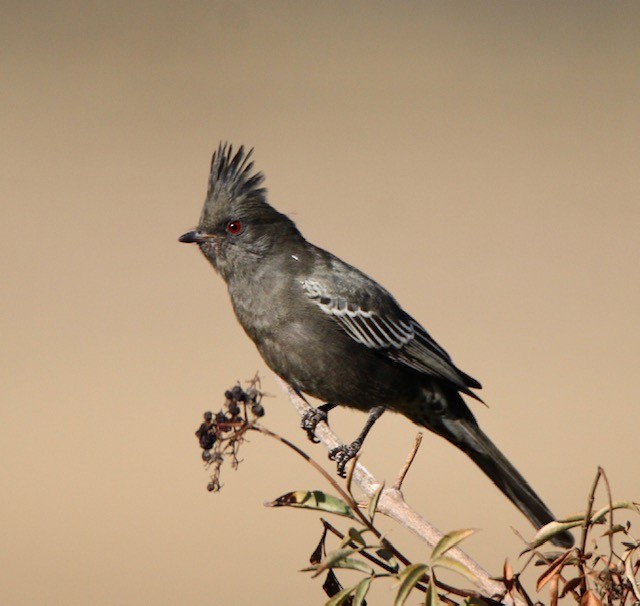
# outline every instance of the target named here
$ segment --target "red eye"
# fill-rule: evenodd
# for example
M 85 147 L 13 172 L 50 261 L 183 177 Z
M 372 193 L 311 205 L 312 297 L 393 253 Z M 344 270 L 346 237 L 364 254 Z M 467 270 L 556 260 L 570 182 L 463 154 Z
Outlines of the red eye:
M 242 230 L 243 226 L 241 222 L 237 220 L 233 220 L 235 221 L 231 221 L 227 224 L 226 231 L 231 234 L 235 235 L 239 234 Z

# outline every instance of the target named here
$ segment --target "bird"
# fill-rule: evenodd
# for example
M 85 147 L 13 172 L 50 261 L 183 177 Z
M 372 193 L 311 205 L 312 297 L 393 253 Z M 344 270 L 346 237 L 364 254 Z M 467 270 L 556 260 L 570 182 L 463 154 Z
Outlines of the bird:
M 205 202 L 196 228 L 180 236 L 179 242 L 197 244 L 205 257 L 225 281 L 236 318 L 256 346 L 267 366 L 301 395 L 306 394 L 325 402 L 302 420 L 310 438 L 318 421 L 327 419 L 327 412 L 339 404 L 369 413 L 365 425 L 357 439 L 330 451 L 330 457 L 337 462 L 338 474 L 344 475 L 346 463 L 358 453 L 372 425 L 388 409 L 441 436 L 466 454 L 538 529 L 556 518 L 523 477 L 481 429 L 463 396 L 482 401 L 475 392 L 482 384 L 456 366 L 449 355 L 414 318 L 401 307 L 392 294 L 366 274 L 327 251 L 308 242 L 291 219 L 269 204 L 263 174 L 254 170 L 253 151 L 221 142 L 213 153 Z M 573 536 L 564 530 L 551 538 L 554 543 L 565 548 L 573 545 Z

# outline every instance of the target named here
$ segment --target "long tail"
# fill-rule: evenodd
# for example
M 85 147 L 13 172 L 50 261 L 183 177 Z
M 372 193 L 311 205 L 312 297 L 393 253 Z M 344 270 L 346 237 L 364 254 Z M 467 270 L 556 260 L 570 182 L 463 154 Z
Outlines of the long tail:
M 477 425 L 473 418 L 455 418 L 440 418 L 437 429 L 431 425 L 424 425 L 441 435 L 468 455 L 531 522 L 537 529 L 556 519 L 550 511 L 521 475 Z M 555 536 L 552 542 L 560 547 L 570 547 L 574 544 L 574 540 L 570 533 L 565 532 Z

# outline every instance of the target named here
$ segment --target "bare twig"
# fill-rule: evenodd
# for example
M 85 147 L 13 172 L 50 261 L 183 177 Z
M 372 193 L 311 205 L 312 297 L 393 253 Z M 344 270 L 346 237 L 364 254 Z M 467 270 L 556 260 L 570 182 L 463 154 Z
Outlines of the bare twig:
M 608 478 L 603 468 L 599 466 L 598 469 L 599 473 L 601 474 L 606 486 L 607 493 L 608 503 L 610 509 L 608 519 L 609 517 L 609 532 L 608 536 L 610 553 L 609 554 L 609 562 L 613 561 L 614 554 L 613 531 L 613 518 L 614 514 L 613 501 L 611 492 L 611 488 L 609 483 Z
M 433 548 L 444 535 L 405 502 L 400 490 L 395 486 L 383 490 L 378 505 L 378 511 L 391 518 L 405 527 Z M 505 585 L 491 578 L 488 572 L 459 548 L 455 547 L 448 551 L 447 555 L 464 565 L 475 575 L 480 592 L 488 596 L 503 596 L 505 592 Z M 371 498 L 379 487 L 381 483 L 359 462 L 355 462 L 352 478 L 361 490 L 367 497 Z M 326 423 L 320 422 L 316 428 L 315 435 L 328 450 L 341 445 L 340 441 Z M 292 405 L 300 415 L 304 414 L 311 406 L 296 393 L 294 389 L 280 378 L 276 377 L 281 387 L 285 392 Z M 511 596 L 511 603 L 517 606 L 523 606 L 524 602 L 517 596 Z
M 413 462 L 421 444 L 423 435 L 420 431 L 416 436 L 414 444 L 412 449 L 399 473 L 397 478 L 392 487 L 392 488 L 396 490 L 401 491 L 401 487 L 405 477 L 409 469 Z
M 588 533 L 591 523 L 591 519 L 597 486 L 602 474 L 602 469 L 599 467 L 591 489 L 589 496 L 582 529 L 582 533 L 579 551 L 580 561 L 579 565 L 581 573 L 581 581 L 583 594 L 588 590 L 587 575 L 585 561 L 586 546 Z

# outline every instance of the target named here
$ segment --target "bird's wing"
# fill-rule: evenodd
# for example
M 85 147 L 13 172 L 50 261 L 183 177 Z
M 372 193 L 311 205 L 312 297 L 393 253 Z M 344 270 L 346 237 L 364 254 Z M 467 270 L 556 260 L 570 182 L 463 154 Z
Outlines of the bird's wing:
M 461 391 L 477 398 L 469 389 L 481 387 L 477 381 L 456 368 L 447 352 L 439 346 L 423 327 L 408 314 L 402 310 L 392 297 L 385 291 L 384 301 L 386 309 L 381 309 L 371 304 L 364 309 L 362 305 L 355 305 L 349 299 L 349 292 L 337 294 L 319 280 L 307 279 L 302 282 L 303 289 L 309 298 L 325 313 L 331 316 L 350 337 L 367 348 L 379 351 L 391 359 L 425 374 L 447 380 Z M 359 300 L 372 299 L 355 296 Z

